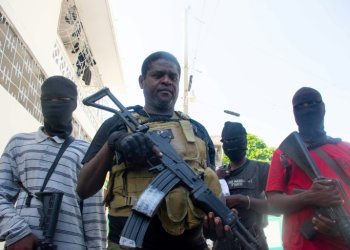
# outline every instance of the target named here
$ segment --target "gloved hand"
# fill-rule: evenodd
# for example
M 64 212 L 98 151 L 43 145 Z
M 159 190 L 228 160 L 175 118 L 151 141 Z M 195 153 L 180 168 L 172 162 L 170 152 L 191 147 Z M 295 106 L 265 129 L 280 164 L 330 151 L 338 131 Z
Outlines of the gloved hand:
M 146 137 L 144 133 L 139 132 L 135 133 L 130 133 L 123 131 L 117 131 L 112 133 L 108 139 L 107 143 L 110 149 L 118 154 L 119 154 L 120 158 L 125 161 L 131 163 L 135 163 L 140 164 L 145 162 L 152 154 L 152 149 L 155 144 L 147 137 Z

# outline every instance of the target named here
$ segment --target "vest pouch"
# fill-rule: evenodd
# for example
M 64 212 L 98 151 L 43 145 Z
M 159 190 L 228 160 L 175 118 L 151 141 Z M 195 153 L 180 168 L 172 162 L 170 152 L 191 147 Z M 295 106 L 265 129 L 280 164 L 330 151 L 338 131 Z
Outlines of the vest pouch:
M 188 208 L 187 223 L 189 229 L 196 227 L 201 224 L 205 214 L 200 208 L 196 207 L 195 206 L 190 198 L 191 197 L 188 197 L 187 204 L 188 204 Z
M 185 218 L 187 215 L 187 203 L 188 191 L 184 187 L 180 186 L 170 191 L 162 203 L 158 211 L 158 215 L 163 227 L 165 231 L 172 235 L 179 235 L 183 233 L 186 228 L 185 222 Z
M 168 194 L 165 198 L 166 206 L 169 218 L 171 220 L 175 222 L 179 222 L 183 220 L 185 217 L 187 213 L 187 202 L 188 192 L 184 187 L 180 186 L 180 187 L 175 188 L 171 191 Z
M 218 197 L 222 197 L 223 195 L 220 183 L 217 175 L 215 171 L 212 169 L 208 167 L 204 169 L 204 181 L 208 186 L 214 194 L 214 195 Z
M 188 208 L 188 213 L 187 220 L 188 228 L 193 228 L 199 225 L 203 219 L 205 213 L 200 209 L 194 205 L 190 197 L 188 195 L 188 202 L 187 200 Z M 215 172 L 210 168 L 206 168 L 205 170 L 204 168 L 204 182 L 205 182 L 216 197 L 220 197 L 222 196 L 222 192 L 220 184 L 217 176 Z
M 186 188 L 179 186 L 168 193 L 158 212 L 158 215 L 163 226 L 164 230 L 173 235 L 178 235 L 182 234 L 185 230 L 194 228 L 198 226 L 202 223 L 203 218 L 205 214 L 202 210 L 194 205 Z M 209 168 L 203 169 L 199 169 L 198 174 L 201 172 L 204 176 L 204 180 L 213 193 L 219 198 L 222 194 L 221 189 L 218 178 L 215 172 Z
M 129 216 L 132 208 L 134 204 L 136 204 L 137 200 L 141 194 L 148 185 L 151 182 L 155 175 L 149 172 L 147 168 L 132 168 L 132 171 L 121 167 L 121 171 L 117 171 L 114 176 L 113 181 L 113 186 L 112 190 L 113 194 L 113 198 L 109 205 L 109 213 L 113 216 Z

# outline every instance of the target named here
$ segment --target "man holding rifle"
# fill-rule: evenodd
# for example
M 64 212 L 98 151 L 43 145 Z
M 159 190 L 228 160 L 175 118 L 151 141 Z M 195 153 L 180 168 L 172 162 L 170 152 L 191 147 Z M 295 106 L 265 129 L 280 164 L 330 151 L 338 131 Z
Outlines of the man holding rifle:
M 267 224 L 267 214 L 270 210 L 266 200 L 265 189 L 269 167 L 269 163 L 247 159 L 247 145 L 248 143 L 246 130 L 241 123 L 226 121 L 222 130 L 221 139 L 225 155 L 230 159 L 229 164 L 220 167 L 216 170 L 217 174 L 227 185 L 229 193 L 225 194 L 226 204 L 229 208 L 236 208 L 241 221 L 250 232 L 255 236 L 259 243 L 259 250 L 268 250 L 264 228 Z M 238 250 L 244 248 L 238 240 L 229 241 L 226 239 L 215 241 L 213 249 L 217 250 L 234 249 Z
M 285 250 L 341 250 L 350 249 L 348 236 L 350 228 L 350 221 L 349 217 L 350 207 L 349 199 L 350 193 L 350 144 L 328 136 L 324 129 L 325 105 L 319 92 L 313 88 L 303 87 L 296 92 L 292 101 L 295 120 L 298 126 L 299 133 L 294 134 L 299 136 L 306 153 L 292 156 L 299 149 L 291 147 L 290 140 L 285 139 L 274 153 L 271 164 L 266 188 L 268 200 L 278 211 L 284 214 L 283 231 L 283 246 Z M 302 164 L 301 158 L 310 159 L 311 164 Z M 341 211 L 342 217 L 334 216 L 333 211 Z
M 77 191 L 81 197 L 89 197 L 99 190 L 103 186 L 107 173 L 110 172 L 106 202 L 109 208 L 109 240 L 108 249 L 122 249 L 119 244 L 122 231 L 128 217 L 141 194 L 156 175 L 149 171 L 149 165 L 147 161 L 152 156 L 161 157 L 161 152 L 145 134 L 140 132 L 131 133 L 121 118 L 116 115 L 104 122 L 95 136 L 91 145 L 83 161 L 84 168 L 79 177 Z M 133 106 L 133 115 L 140 124 L 146 124 L 151 131 L 158 131 L 167 134 L 171 145 L 176 151 L 207 184 L 217 197 L 221 197 L 221 189 L 217 176 L 213 170 L 215 151 L 211 140 L 205 128 L 199 123 L 193 120 L 183 113 L 175 111 L 174 107 L 178 96 L 181 68 L 176 58 L 171 53 L 161 51 L 150 54 L 143 62 L 139 83 L 145 98 L 145 106 Z M 208 248 L 202 232 L 204 213 L 194 205 L 187 190 L 183 186 L 178 186 L 169 192 L 153 217 L 145 236 L 142 249 L 169 249 L 207 250 Z M 150 204 L 153 197 L 149 197 Z
M 77 106 L 77 86 L 69 79 L 62 76 L 53 76 L 46 79 L 41 86 L 41 102 L 44 124 L 36 132 L 15 134 L 7 145 L 0 159 L 0 239 L 5 241 L 6 250 L 59 249 L 73 250 L 100 249 L 106 249 L 106 225 L 102 194 L 100 191 L 90 198 L 82 201 L 76 192 L 77 178 L 82 166 L 81 162 L 89 145 L 86 141 L 75 139 L 70 136 L 72 131 L 72 115 Z

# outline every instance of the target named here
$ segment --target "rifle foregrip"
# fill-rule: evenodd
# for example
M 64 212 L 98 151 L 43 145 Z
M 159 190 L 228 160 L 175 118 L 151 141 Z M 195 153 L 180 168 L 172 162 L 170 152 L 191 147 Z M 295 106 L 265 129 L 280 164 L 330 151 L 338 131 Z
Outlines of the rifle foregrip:
M 197 206 L 207 213 L 210 212 L 214 212 L 214 214 L 221 218 L 223 225 L 229 225 L 233 233 L 241 242 L 247 250 L 256 250 L 258 245 L 257 241 L 253 235 L 244 227 L 238 219 L 234 212 L 230 209 L 219 199 L 218 199 L 208 187 L 207 185 L 203 185 L 198 189 L 192 193 L 192 195 Z
M 236 223 L 237 218 L 234 214 L 224 203 L 219 200 L 207 186 L 208 185 L 202 185 L 199 189 L 192 193 L 193 199 L 196 202 L 197 206 L 207 213 L 210 212 L 214 212 L 214 214 L 221 218 L 224 224 L 230 226 Z

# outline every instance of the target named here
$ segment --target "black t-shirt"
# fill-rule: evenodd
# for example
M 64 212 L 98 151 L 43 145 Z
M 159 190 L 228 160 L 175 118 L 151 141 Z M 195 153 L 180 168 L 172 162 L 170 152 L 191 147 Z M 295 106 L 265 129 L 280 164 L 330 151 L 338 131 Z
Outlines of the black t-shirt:
M 228 185 L 231 195 L 240 194 L 260 199 L 265 199 L 260 195 L 265 195 L 264 193 L 267 181 L 268 172 L 269 168 L 269 164 L 265 162 L 256 161 L 252 160 L 247 160 L 242 166 L 230 172 L 230 174 L 224 178 Z M 247 210 L 246 207 L 236 207 L 239 216 L 242 223 L 248 228 L 250 228 L 254 225 L 263 228 L 265 222 L 263 218 L 264 215 L 253 210 Z
M 143 246 L 142 250 L 180 250 L 203 250 L 207 249 L 207 245 L 202 233 L 202 226 L 199 226 L 190 230 L 186 230 L 182 235 L 176 236 L 171 235 L 164 230 L 158 217 L 154 216 L 149 226 L 144 239 Z M 109 226 L 109 235 L 108 237 L 112 242 L 119 243 L 120 235 L 122 231 L 124 224 L 126 223 L 127 217 L 115 217 L 108 214 Z

